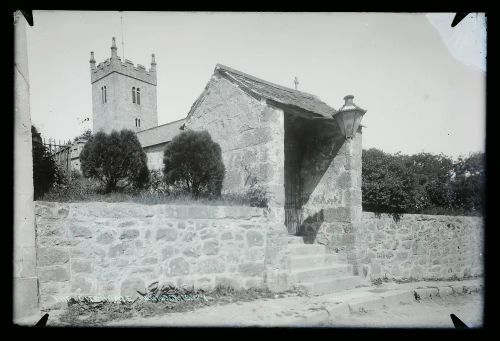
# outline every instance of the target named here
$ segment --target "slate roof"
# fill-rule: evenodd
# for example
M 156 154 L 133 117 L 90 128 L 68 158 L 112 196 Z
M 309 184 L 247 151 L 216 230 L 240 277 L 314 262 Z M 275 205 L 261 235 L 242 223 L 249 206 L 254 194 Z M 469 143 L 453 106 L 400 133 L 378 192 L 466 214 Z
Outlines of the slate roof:
M 215 71 L 250 91 L 274 102 L 288 106 L 292 106 L 306 111 L 312 114 L 316 114 L 324 117 L 331 118 L 336 112 L 336 110 L 320 100 L 317 96 L 307 93 L 289 88 L 266 81 L 220 64 L 217 64 Z
M 182 119 L 175 121 L 152 128 L 138 132 L 136 134 L 143 148 L 171 141 L 173 138 L 181 132 L 180 128 L 184 123 L 186 119 Z
M 337 111 L 322 101 L 316 96 L 311 94 L 289 88 L 266 81 L 220 64 L 217 64 L 214 72 L 217 73 L 255 95 L 264 98 L 273 102 L 273 104 L 288 106 L 300 110 L 311 117 L 319 118 L 324 117 L 330 119 Z M 137 136 L 143 148 L 171 141 L 177 135 L 182 131 L 180 129 L 192 114 L 200 101 L 203 97 L 205 90 L 195 102 L 192 107 L 186 118 L 138 132 Z

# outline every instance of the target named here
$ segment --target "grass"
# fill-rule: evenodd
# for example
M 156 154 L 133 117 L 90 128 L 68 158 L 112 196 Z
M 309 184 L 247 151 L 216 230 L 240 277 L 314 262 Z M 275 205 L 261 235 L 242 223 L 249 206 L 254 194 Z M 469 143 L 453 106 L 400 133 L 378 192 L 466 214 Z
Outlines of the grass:
M 280 293 L 274 293 L 267 289 L 254 288 L 242 290 L 237 290 L 227 286 L 220 285 L 211 290 L 205 291 L 200 289 L 168 287 L 159 291 L 151 291 L 146 295 L 132 302 L 93 302 L 83 299 L 69 301 L 67 307 L 57 320 L 54 325 L 71 326 L 102 326 L 109 322 L 119 320 L 136 317 L 148 317 L 173 313 L 190 311 L 209 306 L 252 301 L 260 299 L 271 299 L 294 295 L 303 296 L 304 292 L 292 290 Z M 155 301 L 150 297 L 163 297 L 176 297 L 180 300 L 161 300 Z M 195 297 L 197 299 L 187 300 L 181 299 L 187 296 Z
M 57 185 L 39 199 L 42 201 L 65 202 L 111 202 L 115 203 L 120 202 L 137 203 L 150 205 L 161 204 L 193 204 L 220 206 L 255 206 L 251 196 L 244 194 L 223 193 L 220 197 L 211 198 L 203 197 L 198 198 L 186 193 L 168 193 L 162 190 L 145 189 L 141 190 L 125 190 L 108 193 L 103 193 L 100 185 L 92 180 L 81 177 L 72 180 L 69 184 Z
M 392 282 L 399 284 L 416 282 L 427 281 L 435 282 L 440 281 L 460 281 L 480 278 L 483 276 L 464 276 L 459 278 L 458 276 L 454 275 L 447 278 L 443 278 L 437 277 L 438 278 L 428 277 L 424 277 L 420 279 L 415 278 L 411 277 L 407 278 L 406 277 L 402 278 L 388 278 L 386 275 L 382 278 L 377 278 L 371 281 L 372 285 L 378 286 L 384 283 Z

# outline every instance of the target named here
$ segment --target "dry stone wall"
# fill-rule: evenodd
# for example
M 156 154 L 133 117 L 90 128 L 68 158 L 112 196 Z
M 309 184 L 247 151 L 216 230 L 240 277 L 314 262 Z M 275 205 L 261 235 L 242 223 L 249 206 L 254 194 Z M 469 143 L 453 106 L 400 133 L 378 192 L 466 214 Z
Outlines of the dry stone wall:
M 145 287 L 155 281 L 176 286 L 192 286 L 208 289 L 220 284 L 243 288 L 266 286 L 273 290 L 285 290 L 287 285 L 286 228 L 274 223 L 279 218 L 271 211 L 259 208 L 245 207 L 146 205 L 127 203 L 70 203 L 36 202 L 37 262 L 41 308 L 46 309 L 64 304 L 62 299 L 74 296 L 137 296 L 136 290 L 144 291 Z
M 378 217 L 373 213 L 363 211 L 363 222 L 355 229 L 356 249 L 361 275 L 367 276 L 371 279 L 383 278 L 400 279 L 445 279 L 474 277 L 483 275 L 483 219 L 479 217 L 422 215 L 407 214 L 403 215 L 400 221 L 396 222 L 388 215 L 384 214 Z

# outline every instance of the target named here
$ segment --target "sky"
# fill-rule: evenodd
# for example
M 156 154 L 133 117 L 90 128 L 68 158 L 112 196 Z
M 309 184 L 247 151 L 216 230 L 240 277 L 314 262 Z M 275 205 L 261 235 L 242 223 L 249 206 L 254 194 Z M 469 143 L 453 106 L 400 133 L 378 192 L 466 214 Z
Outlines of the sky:
M 31 112 L 32 122 L 45 138 L 68 141 L 92 126 L 91 122 L 81 122 L 87 117 L 92 118 L 89 52 L 94 51 L 96 62 L 100 63 L 111 56 L 111 38 L 116 37 L 119 56 L 150 69 L 151 53 L 156 55 L 157 70 L 158 122 L 162 124 L 185 117 L 194 102 L 204 89 L 218 63 L 228 66 L 268 81 L 293 88 L 295 75 L 299 79 L 298 89 L 315 95 L 337 110 L 344 104 L 343 97 L 352 93 L 356 104 L 368 111 L 363 118 L 363 148 L 377 148 L 390 153 L 399 152 L 410 154 L 422 152 L 441 153 L 454 157 L 484 150 L 485 130 L 486 35 L 484 14 L 471 14 L 454 29 L 449 26 L 455 14 L 383 13 L 249 13 L 33 11 L 34 27 L 27 27 Z

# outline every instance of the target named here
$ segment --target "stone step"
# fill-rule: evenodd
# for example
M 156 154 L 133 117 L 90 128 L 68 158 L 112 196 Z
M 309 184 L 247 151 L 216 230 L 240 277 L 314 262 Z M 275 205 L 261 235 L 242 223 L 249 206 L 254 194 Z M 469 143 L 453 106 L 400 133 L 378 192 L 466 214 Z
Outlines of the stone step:
M 290 251 L 290 255 L 292 256 L 299 255 L 317 255 L 326 254 L 326 249 L 324 245 L 316 244 L 290 244 L 288 247 Z
M 313 295 L 320 295 L 351 289 L 357 286 L 364 284 L 363 279 L 359 276 L 344 276 L 320 281 L 313 281 L 303 282 L 295 285 Z
M 320 254 L 318 255 L 296 255 L 290 257 L 290 265 L 292 269 L 307 268 L 317 267 L 322 266 L 326 266 L 336 264 L 347 263 L 341 260 L 340 256 L 336 254 Z
M 303 237 L 299 236 L 289 236 L 286 238 L 289 244 L 299 244 L 303 245 L 304 243 Z
M 340 277 L 344 276 L 348 276 L 352 274 L 352 266 L 348 264 L 334 264 L 336 265 L 325 266 L 306 269 L 306 268 L 295 270 L 292 269 L 290 277 L 291 281 L 295 283 L 306 282 L 316 282 Z

